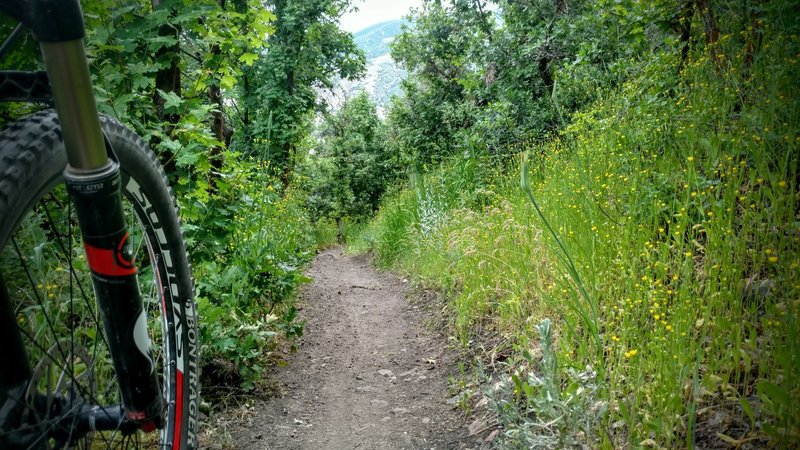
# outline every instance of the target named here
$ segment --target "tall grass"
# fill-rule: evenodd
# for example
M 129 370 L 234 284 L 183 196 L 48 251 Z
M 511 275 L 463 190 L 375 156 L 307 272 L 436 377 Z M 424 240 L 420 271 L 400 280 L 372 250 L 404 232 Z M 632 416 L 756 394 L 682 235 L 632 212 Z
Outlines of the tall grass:
M 535 349 L 536 326 L 545 317 L 552 318 L 560 363 L 582 371 L 589 364 L 600 374 L 598 392 L 608 409 L 587 442 L 592 445 L 687 447 L 722 444 L 783 446 L 800 440 L 800 323 L 800 186 L 800 136 L 798 36 L 775 33 L 747 77 L 740 69 L 745 50 L 725 47 L 726 37 L 722 35 L 723 70 L 699 52 L 678 74 L 674 54 L 655 55 L 635 78 L 572 118 L 572 123 L 560 136 L 545 144 L 524 146 L 530 162 L 524 169 L 525 190 L 518 189 L 517 174 L 488 170 L 486 156 L 470 155 L 476 169 L 465 182 L 464 159 L 455 159 L 432 173 L 414 178 L 407 189 L 387 199 L 376 220 L 367 228 L 360 246 L 373 248 L 380 262 L 405 270 L 422 282 L 449 292 L 457 334 L 464 344 L 490 331 L 516 350 L 509 371 L 532 363 L 521 355 Z
M 339 244 L 338 227 L 336 221 L 331 219 L 321 219 L 313 224 L 313 234 L 317 249 L 322 249 L 338 245 Z M 354 220 L 348 217 L 343 219 L 342 233 L 343 243 L 347 245 L 354 241 L 358 235 L 360 236 L 367 223 L 363 219 L 359 220 Z

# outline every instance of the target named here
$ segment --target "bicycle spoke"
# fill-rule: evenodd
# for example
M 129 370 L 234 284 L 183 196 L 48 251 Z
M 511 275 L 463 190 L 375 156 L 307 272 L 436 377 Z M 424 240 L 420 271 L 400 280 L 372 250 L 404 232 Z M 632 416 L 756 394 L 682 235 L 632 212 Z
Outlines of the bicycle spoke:
M 68 248 L 72 248 L 72 234 L 71 203 L 69 204 L 67 215 L 67 226 Z M 70 319 L 74 318 L 74 308 L 72 275 L 69 276 L 70 281 L 69 285 L 69 297 Z M 71 251 L 67 256 L 69 269 L 69 273 L 72 274 L 73 270 L 72 255 Z M 74 333 L 70 333 L 71 337 L 70 341 L 71 347 L 71 353 L 75 355 Z M 69 370 L 71 374 L 75 373 L 74 357 L 69 359 L 71 361 Z M 75 393 L 75 389 L 74 384 L 70 388 L 70 394 L 74 399 Z M 70 431 L 68 442 L 71 442 L 72 434 L 72 428 Z M 48 212 L 48 219 L 49 217 L 49 210 Z
M 87 391 L 87 387 L 82 385 L 72 372 L 66 373 L 62 372 L 62 376 L 67 375 L 72 382 L 71 387 L 79 389 L 82 397 L 101 408 L 105 412 L 105 408 L 96 397 L 93 392 Z M 48 351 L 32 336 L 25 329 L 19 329 L 22 334 L 31 344 L 35 348 L 41 352 L 43 357 L 47 359 L 54 365 L 60 365 L 60 362 Z M 21 428 L 16 431 L 26 431 L 44 425 L 51 425 L 47 430 L 48 432 L 54 429 L 59 422 L 70 417 L 70 413 L 66 413 L 57 418 L 38 422 L 37 424 L 29 427 Z M 116 376 L 113 376 L 105 390 L 113 389 L 116 385 Z M 54 391 L 49 387 L 52 377 L 48 375 L 47 378 L 48 387 L 47 392 Z M 60 345 L 56 344 L 55 346 L 65 359 L 71 359 L 64 356 Z M 32 406 L 26 404 L 26 411 L 38 412 L 30 407 Z M 102 439 L 108 444 L 104 435 L 99 433 Z M 50 399 L 48 397 L 48 410 L 50 410 Z M 52 370 L 52 366 L 48 366 L 48 371 Z M 48 433 L 44 433 L 42 437 L 46 437 Z
M 53 333 L 55 333 L 55 329 L 53 323 L 50 319 L 45 307 L 32 276 L 30 271 L 29 271 L 27 263 L 25 263 L 21 256 L 22 255 L 15 237 L 12 237 L 12 241 L 13 247 L 22 262 L 22 265 L 27 277 L 30 284 L 34 290 L 34 292 L 37 302 L 42 313 L 48 326 Z M 60 346 L 57 350 L 61 351 Z M 61 352 L 63 357 L 63 352 Z
M 71 231 L 72 225 L 72 203 L 67 201 L 68 205 L 67 219 L 69 243 L 66 247 L 60 237 L 56 241 L 69 265 L 70 283 L 70 301 L 72 301 L 72 293 L 73 279 L 77 286 L 83 299 L 88 311 L 92 314 L 92 318 L 95 323 L 99 323 L 96 307 L 94 303 L 94 298 L 87 295 L 84 287 L 84 283 L 81 283 L 75 270 L 72 263 L 72 256 L 73 252 L 66 249 L 73 249 L 72 237 L 73 235 Z M 55 223 L 52 219 L 47 203 L 44 203 L 45 214 L 47 215 L 50 226 L 55 229 L 56 227 Z M 60 206 L 62 204 L 53 193 L 47 194 L 52 201 Z M 104 334 L 100 334 L 103 340 L 106 348 L 108 348 L 108 343 Z
M 23 260 L 23 266 L 29 281 L 34 291 L 38 303 L 47 324 L 54 336 L 57 335 L 52 321 L 51 321 L 32 278 L 32 276 Z M 45 357 L 49 358 L 54 364 L 58 364 L 58 361 L 49 354 L 44 347 L 39 344 L 39 342 L 25 330 L 19 328 L 22 334 L 35 346 L 41 351 Z M 60 343 L 56 342 L 55 346 L 61 357 L 67 362 L 67 358 L 62 349 Z M 12 244 L 21 260 L 21 253 L 19 247 L 15 238 L 12 238 Z M 73 384 L 76 386 L 81 387 L 79 383 L 72 377 Z M 92 395 L 92 401 L 98 404 L 100 403 L 95 400 Z M 82 392 L 83 396 L 92 393 Z

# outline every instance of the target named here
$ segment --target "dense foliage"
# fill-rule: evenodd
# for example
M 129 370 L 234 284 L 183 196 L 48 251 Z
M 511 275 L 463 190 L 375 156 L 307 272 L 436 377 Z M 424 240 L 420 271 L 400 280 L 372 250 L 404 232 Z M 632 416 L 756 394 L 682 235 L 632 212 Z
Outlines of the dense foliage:
M 337 20 L 349 3 L 345 0 L 313 0 L 309 1 L 277 0 L 273 6 L 277 16 L 275 33 L 270 40 L 270 50 L 257 65 L 257 76 L 262 84 L 260 88 L 246 93 L 247 100 L 252 106 L 251 115 L 269 118 L 266 126 L 257 131 L 257 135 L 267 139 L 265 158 L 284 169 L 283 179 L 286 183 L 293 166 L 298 144 L 309 131 L 313 112 L 318 109 L 317 89 L 331 88 L 334 75 L 349 80 L 364 74 L 365 55 L 355 47 L 352 35 L 339 29 Z
M 455 329 L 464 346 L 490 345 L 487 359 L 506 368 L 485 386 L 503 429 L 499 446 L 513 448 L 786 446 L 800 434 L 799 306 L 800 228 L 799 160 L 798 21 L 791 2 L 670 2 L 537 0 L 488 2 L 457 0 L 425 2 L 394 46 L 394 54 L 412 73 L 387 118 L 389 141 L 400 156 L 420 169 L 405 188 L 385 198 L 378 214 L 353 248 L 372 248 L 380 262 L 406 270 L 420 282 L 447 291 Z
M 99 110 L 135 128 L 158 154 L 177 196 L 193 267 L 199 311 L 206 393 L 217 383 L 250 388 L 259 380 L 268 356 L 282 338 L 293 338 L 303 333 L 293 305 L 296 288 L 306 280 L 301 274 L 317 245 L 303 193 L 288 184 L 296 153 L 309 142 L 315 111 L 320 109 L 316 90 L 329 85 L 334 77 L 356 77 L 363 71 L 364 57 L 348 34 L 338 29 L 337 21 L 348 2 L 336 0 L 264 1 L 258 0 L 138 0 L 126 1 L 86 0 L 82 2 L 87 28 L 86 42 Z M 27 33 L 3 62 L 5 68 L 34 69 L 40 66 L 36 42 Z M 0 110 L 4 122 L 43 106 L 11 104 Z M 15 24 L 3 20 L 0 28 L 8 33 Z
M 339 111 L 327 115 L 318 128 L 317 145 L 313 147 L 295 174 L 295 180 L 307 194 L 307 207 L 314 221 L 335 220 L 339 227 L 338 234 L 341 242 L 343 221 L 357 222 L 371 215 L 378 209 L 383 192 L 399 177 L 399 162 L 385 144 L 385 128 L 376 113 L 376 108 L 364 91 L 354 97 L 346 100 Z

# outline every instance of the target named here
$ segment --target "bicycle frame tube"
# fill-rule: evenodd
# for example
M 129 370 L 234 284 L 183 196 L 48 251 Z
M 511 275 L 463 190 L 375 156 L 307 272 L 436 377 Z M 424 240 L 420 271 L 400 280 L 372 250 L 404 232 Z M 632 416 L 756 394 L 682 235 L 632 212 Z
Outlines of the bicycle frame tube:
M 83 44 L 84 28 L 79 2 L 75 0 L 0 0 L 0 11 L 8 14 L 30 27 L 39 41 L 45 62 L 69 163 L 64 173 L 69 193 L 75 206 L 88 263 L 92 273 L 92 281 L 105 326 L 106 334 L 128 419 L 142 424 L 142 429 L 149 430 L 164 423 L 162 399 L 148 345 L 147 326 L 134 263 L 128 248 L 128 235 L 120 192 L 119 166 L 109 159 L 96 107 L 88 64 Z M 8 298 L 0 298 L 5 304 Z

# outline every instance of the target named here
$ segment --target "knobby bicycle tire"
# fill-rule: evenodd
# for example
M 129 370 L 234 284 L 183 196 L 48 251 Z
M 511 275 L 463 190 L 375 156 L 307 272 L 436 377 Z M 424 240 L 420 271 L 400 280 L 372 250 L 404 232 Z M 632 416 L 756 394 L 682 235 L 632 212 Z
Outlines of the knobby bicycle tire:
M 120 402 L 113 372 L 109 372 L 107 350 L 103 348 L 104 332 L 97 313 L 87 267 L 81 251 L 78 228 L 63 186 L 63 172 L 67 160 L 55 111 L 44 111 L 15 122 L 0 133 L 0 258 L 0 274 L 6 282 L 12 307 L 35 375 L 28 390 L 31 404 L 38 390 L 47 390 L 48 405 L 57 400 L 71 406 L 80 401 L 93 405 Z M 190 267 L 174 199 L 163 171 L 152 152 L 141 138 L 120 123 L 108 117 L 100 117 L 104 135 L 120 168 L 122 193 L 134 226 L 138 226 L 140 282 L 150 315 L 151 341 L 160 346 L 154 351 L 159 369 L 167 421 L 160 432 L 125 434 L 115 432 L 89 433 L 76 442 L 70 430 L 61 430 L 69 420 L 43 413 L 30 406 L 16 426 L 28 427 L 39 436 L 33 449 L 61 445 L 89 448 L 127 446 L 147 448 L 197 449 L 199 396 L 197 312 L 194 302 Z M 76 409 L 66 408 L 58 414 L 67 414 Z

